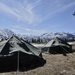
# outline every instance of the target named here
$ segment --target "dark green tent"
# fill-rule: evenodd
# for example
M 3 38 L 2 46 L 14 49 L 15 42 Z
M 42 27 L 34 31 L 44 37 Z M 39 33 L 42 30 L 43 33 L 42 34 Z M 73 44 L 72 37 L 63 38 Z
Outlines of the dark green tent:
M 8 69 L 14 70 L 12 69 L 18 70 L 22 67 L 26 69 L 31 68 L 37 66 L 37 64 L 42 63 L 43 58 L 42 57 L 41 50 L 38 49 L 33 46 L 29 43 L 21 39 L 16 36 L 12 36 L 11 38 L 5 41 L 0 42 L 0 70 L 10 70 Z
M 57 37 L 54 38 L 45 45 L 43 49 L 43 52 L 48 53 L 56 54 L 59 53 L 68 53 L 72 52 L 72 48 L 71 45 L 70 45 L 65 41 Z

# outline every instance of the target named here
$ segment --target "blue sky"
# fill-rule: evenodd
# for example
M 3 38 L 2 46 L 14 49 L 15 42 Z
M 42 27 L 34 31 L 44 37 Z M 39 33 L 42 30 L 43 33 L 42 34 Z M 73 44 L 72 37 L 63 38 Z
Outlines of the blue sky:
M 75 33 L 75 16 L 72 15 L 75 10 L 75 0 L 0 0 L 0 29 L 9 29 L 13 31 L 18 34 L 19 34 L 19 33 L 23 35 L 26 34 L 41 35 L 39 34 L 54 32 L 66 32 Z

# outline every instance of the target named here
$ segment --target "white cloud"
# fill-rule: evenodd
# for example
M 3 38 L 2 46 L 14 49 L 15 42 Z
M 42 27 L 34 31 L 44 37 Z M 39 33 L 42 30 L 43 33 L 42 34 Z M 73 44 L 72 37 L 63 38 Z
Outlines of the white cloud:
M 26 5 L 24 5 L 19 2 L 15 3 L 17 4 L 15 8 L 13 4 L 11 8 L 9 5 L 8 5 L 1 2 L 0 3 L 0 10 L 6 13 L 10 14 L 14 16 L 19 20 L 27 23 L 28 24 L 33 24 L 35 21 L 36 23 L 39 17 L 38 18 L 37 14 L 34 13 L 33 9 L 38 5 L 41 0 L 38 0 L 34 3 L 26 3 Z
M 62 4 L 62 0 L 61 1 L 57 0 L 56 0 L 53 2 L 54 3 L 49 6 L 52 7 L 53 8 L 51 8 L 47 11 L 46 15 L 45 15 L 41 17 L 40 18 L 40 22 L 42 22 L 55 16 L 56 15 L 58 15 L 58 13 L 63 12 L 67 10 L 73 6 L 75 5 L 75 1 L 70 3 L 67 2 L 67 5 L 66 2 L 63 2 Z M 51 6 L 51 5 L 52 5 L 53 6 Z
M 37 29 L 25 28 L 19 25 L 17 25 L 13 26 L 15 25 L 11 26 L 11 30 L 17 33 L 18 34 L 23 34 L 21 35 L 28 34 L 39 35 L 47 32 L 45 31 L 47 30 L 41 29 L 43 30 Z
M 56 11 L 58 13 L 66 10 L 75 5 L 75 2 L 71 2 L 73 3 L 65 4 Z
M 17 20 L 21 21 L 28 24 L 34 24 L 42 22 L 50 18 L 51 18 L 59 13 L 64 11 L 73 6 L 74 4 L 75 6 L 75 2 L 68 3 L 67 1 L 67 4 L 63 3 L 62 4 L 62 0 L 60 2 L 59 0 L 51 1 L 51 4 L 49 0 L 46 1 L 42 0 L 37 0 L 33 2 L 29 2 L 31 3 L 27 2 L 30 0 L 24 0 L 24 2 L 22 3 L 18 1 L 14 0 L 13 0 L 14 4 L 13 2 L 11 6 L 6 4 L 7 3 L 4 3 L 0 2 L 0 11 L 2 11 L 11 15 L 12 15 L 17 18 Z M 48 6 L 50 7 L 45 7 L 42 13 L 41 11 L 40 11 L 47 1 L 48 5 L 49 4 Z M 38 7 L 39 5 L 41 9 L 37 9 Z M 43 14 L 45 15 L 42 15 L 44 11 L 45 12 L 47 12 Z M 8 0 L 9 2 L 8 3 L 12 2 Z M 37 12 L 38 10 L 39 12 L 40 13 Z
M 20 16 L 14 12 L 11 8 L 4 4 L 0 2 L 0 10 L 5 12 L 8 13 L 12 14 L 16 16 Z

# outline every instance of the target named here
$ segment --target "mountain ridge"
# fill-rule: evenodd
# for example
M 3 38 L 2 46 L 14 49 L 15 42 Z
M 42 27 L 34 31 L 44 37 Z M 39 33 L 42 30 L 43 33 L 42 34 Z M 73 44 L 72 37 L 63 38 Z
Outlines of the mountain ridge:
M 8 29 L 2 29 L 4 30 L 0 30 L 0 39 L 3 39 L 11 37 L 13 35 L 15 35 L 21 38 L 30 42 L 33 40 L 31 39 L 39 40 L 37 39 L 41 39 L 43 41 L 47 41 L 55 37 L 58 37 L 62 39 L 68 39 L 69 40 L 75 38 L 75 33 L 71 34 L 73 33 L 65 32 L 54 32 L 56 33 L 53 32 L 49 33 L 45 33 L 39 36 L 31 35 L 25 35 L 17 34 L 14 32 Z

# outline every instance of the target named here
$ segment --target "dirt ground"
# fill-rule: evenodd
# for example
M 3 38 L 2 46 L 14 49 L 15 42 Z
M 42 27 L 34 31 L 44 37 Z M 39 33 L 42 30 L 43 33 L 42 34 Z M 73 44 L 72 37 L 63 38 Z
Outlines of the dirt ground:
M 67 56 L 63 56 L 62 54 L 54 54 L 56 55 L 52 54 L 51 55 L 45 54 L 43 54 L 43 57 L 46 61 L 45 65 L 41 67 L 36 68 L 28 71 L 20 72 L 12 72 L 0 73 L 0 75 L 75 75 L 75 52 L 67 54 Z M 73 48 L 75 48 L 74 46 Z

